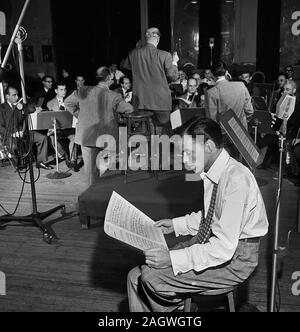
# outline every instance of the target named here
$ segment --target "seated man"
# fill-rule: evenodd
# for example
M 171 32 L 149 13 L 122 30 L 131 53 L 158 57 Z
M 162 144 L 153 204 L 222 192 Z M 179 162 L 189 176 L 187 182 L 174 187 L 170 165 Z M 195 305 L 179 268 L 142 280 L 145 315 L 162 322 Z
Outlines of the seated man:
M 131 88 L 131 82 L 129 78 L 125 76 L 122 76 L 119 81 L 120 87 L 114 91 L 118 93 L 119 93 L 127 103 L 132 103 L 133 99 L 133 94 Z
M 186 168 L 202 175 L 204 188 L 204 211 L 198 211 L 184 217 L 156 222 L 156 226 L 162 229 L 164 234 L 189 235 L 194 236 L 190 241 L 178 244 L 173 250 L 156 249 L 145 252 L 145 265 L 134 269 L 129 273 L 127 285 L 130 312 L 159 312 L 174 311 L 183 304 L 183 298 L 190 294 L 197 294 L 207 290 L 228 288 L 236 286 L 248 279 L 257 266 L 260 238 L 267 234 L 268 228 L 268 222 L 262 195 L 254 177 L 250 170 L 232 158 L 223 148 L 223 140 L 220 126 L 214 121 L 206 119 L 195 119 L 183 128 L 184 144 L 184 161 Z M 196 151 L 204 151 L 204 156 L 198 156 Z
M 55 93 L 53 87 L 54 82 L 54 78 L 53 77 L 49 75 L 45 75 L 42 79 L 42 83 L 43 87 L 35 93 L 35 97 L 36 101 L 35 103 L 37 110 L 41 111 L 42 110 L 46 110 L 47 106 L 47 103 L 55 97 Z
M 75 128 L 66 128 L 64 129 L 59 129 L 57 133 L 58 137 L 57 147 L 59 156 L 61 159 L 64 158 L 68 167 L 73 168 L 75 167 L 76 161 L 72 159 L 72 154 L 74 146 L 75 134 Z M 55 88 L 56 97 L 47 103 L 47 108 L 49 111 L 58 112 L 66 111 L 64 101 L 64 97 L 65 99 L 67 92 L 65 83 L 58 83 L 56 89 Z M 62 140 L 67 138 L 69 141 L 69 148 L 67 151 L 63 145 Z M 52 145 L 55 146 L 53 131 L 51 134 Z
M 0 134 L 3 140 L 3 145 L 8 145 L 12 143 L 12 139 L 22 139 L 24 135 L 24 118 L 23 111 L 16 109 L 16 104 L 19 98 L 17 89 L 12 86 L 8 86 L 5 91 L 5 96 L 6 102 L 0 106 Z M 32 131 L 32 136 L 33 142 L 37 148 L 36 167 L 48 170 L 52 169 L 52 167 L 46 165 L 48 157 L 48 137 L 36 131 Z M 10 137 L 8 137 L 8 131 L 10 131 Z
M 272 159 L 274 155 L 278 153 L 279 149 L 279 132 L 274 130 L 274 134 L 268 134 L 258 141 L 258 145 L 261 150 L 262 148 L 262 153 L 265 153 L 265 157 L 263 162 L 259 168 L 264 169 L 268 169 L 271 165 Z M 286 127 L 286 134 L 285 132 L 288 143 L 297 138 L 298 130 L 300 123 L 300 104 L 298 98 L 296 101 L 295 110 L 291 117 L 283 127 Z M 288 80 L 284 87 L 283 94 L 295 96 L 297 90 L 297 86 L 295 82 Z M 274 126 L 277 127 L 276 130 L 280 130 L 280 125 L 284 122 L 277 118 L 274 114 L 273 117 L 275 122 Z
M 186 93 L 175 99 L 174 103 L 176 108 L 196 108 L 201 107 L 202 103 L 201 98 L 197 90 L 197 80 L 194 78 L 190 78 L 188 81 L 188 88 L 187 93 Z

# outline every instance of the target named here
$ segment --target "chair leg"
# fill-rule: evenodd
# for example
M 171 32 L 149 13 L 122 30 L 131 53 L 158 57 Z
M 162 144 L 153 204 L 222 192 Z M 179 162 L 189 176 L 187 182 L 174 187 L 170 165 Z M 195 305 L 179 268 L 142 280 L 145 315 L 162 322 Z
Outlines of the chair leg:
M 192 297 L 188 298 L 184 300 L 184 312 L 191 312 L 191 308 L 192 298 L 190 298 Z
M 235 312 L 234 294 L 235 293 L 232 292 L 228 293 L 226 297 L 227 297 L 228 304 L 229 310 L 229 312 Z

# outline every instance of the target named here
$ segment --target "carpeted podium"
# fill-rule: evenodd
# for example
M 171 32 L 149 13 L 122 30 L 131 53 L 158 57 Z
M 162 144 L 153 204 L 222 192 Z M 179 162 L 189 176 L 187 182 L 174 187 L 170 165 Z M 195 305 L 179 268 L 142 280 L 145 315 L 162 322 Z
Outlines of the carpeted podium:
M 181 216 L 201 209 L 201 190 L 199 182 L 189 182 L 185 181 L 185 174 L 181 173 L 174 175 L 171 178 L 168 173 L 161 173 L 155 178 L 150 172 L 132 174 L 127 184 L 124 181 L 124 175 L 109 176 L 101 179 L 80 195 L 78 200 L 80 217 L 80 222 L 83 229 L 89 229 L 91 219 L 104 219 L 107 207 L 111 196 L 114 191 L 118 193 L 148 216 L 154 220 L 159 220 L 165 218 L 172 218 Z

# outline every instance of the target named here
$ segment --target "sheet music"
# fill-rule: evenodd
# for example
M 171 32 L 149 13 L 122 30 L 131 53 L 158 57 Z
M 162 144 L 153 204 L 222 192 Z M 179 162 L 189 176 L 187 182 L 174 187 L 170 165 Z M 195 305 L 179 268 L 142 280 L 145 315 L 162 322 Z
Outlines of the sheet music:
M 151 249 L 162 248 L 168 249 L 164 236 L 161 230 L 154 226 L 154 221 L 147 216 L 114 191 L 113 191 L 106 213 L 104 227 L 105 233 L 111 237 L 144 251 Z
M 260 155 L 253 144 L 250 140 L 245 134 L 240 126 L 234 118 L 231 118 L 228 122 L 229 125 L 241 142 L 245 148 L 248 152 L 250 156 L 252 156 L 253 159 L 256 163 L 258 160 Z
M 75 128 L 77 128 L 78 120 L 76 117 L 73 117 L 72 129 L 73 128 L 77 129 Z
M 36 130 L 37 128 L 37 122 L 38 112 L 34 112 L 36 113 L 31 113 L 30 115 L 29 124 L 30 126 L 28 127 L 32 130 Z
M 171 114 L 171 120 L 172 130 L 176 129 L 177 128 L 182 126 L 181 110 L 177 110 L 172 113 Z
M 276 111 L 276 115 L 279 119 L 288 121 L 289 119 L 294 112 L 295 108 L 296 101 L 296 97 L 288 95 L 283 95 L 285 96 L 282 96 L 277 105 Z

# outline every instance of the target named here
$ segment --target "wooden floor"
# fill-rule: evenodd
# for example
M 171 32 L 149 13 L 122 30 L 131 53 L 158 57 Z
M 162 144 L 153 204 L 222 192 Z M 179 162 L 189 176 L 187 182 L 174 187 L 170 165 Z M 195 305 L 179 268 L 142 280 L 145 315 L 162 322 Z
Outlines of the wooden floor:
M 14 223 L 0 230 L 0 270 L 6 274 L 7 291 L 6 296 L 0 296 L 0 311 L 47 311 L 124 312 L 128 311 L 126 296 L 126 275 L 131 268 L 143 262 L 143 255 L 109 238 L 103 233 L 103 222 L 94 220 L 92 229 L 88 231 L 81 230 L 76 210 L 77 197 L 84 188 L 82 173 L 73 174 L 70 178 L 63 180 L 49 180 L 45 177 L 49 172 L 43 170 L 40 179 L 36 185 L 38 196 L 38 209 L 43 212 L 65 202 L 69 216 L 63 220 L 58 212 L 49 221 L 60 240 L 50 245 L 42 241 L 42 234 L 39 229 Z M 284 180 L 282 198 L 280 228 L 280 245 L 284 246 L 288 230 L 292 230 L 290 248 L 285 257 L 280 281 L 281 311 L 300 311 L 300 296 L 292 296 L 292 273 L 300 270 L 300 237 L 297 233 L 297 190 L 291 182 Z M 269 215 L 270 229 L 269 235 L 262 241 L 259 267 L 247 285 L 241 292 L 241 299 L 257 306 L 260 311 L 267 311 L 270 285 L 272 254 L 272 245 L 276 189 L 276 171 L 258 171 L 257 176 L 268 181 L 268 185 L 261 188 Z M 0 167 L 0 203 L 10 211 L 14 210 L 21 187 L 21 182 L 10 166 Z M 30 186 L 26 185 L 25 192 L 17 215 L 31 214 Z

